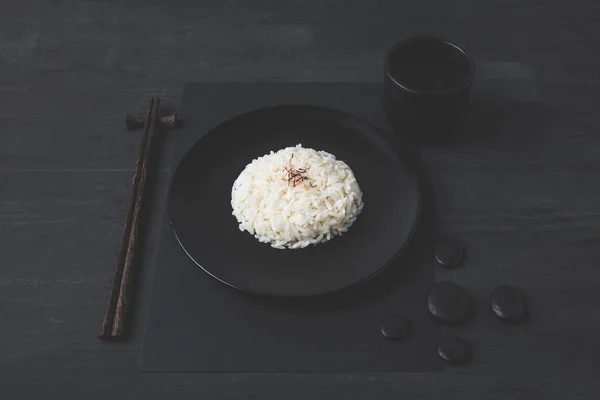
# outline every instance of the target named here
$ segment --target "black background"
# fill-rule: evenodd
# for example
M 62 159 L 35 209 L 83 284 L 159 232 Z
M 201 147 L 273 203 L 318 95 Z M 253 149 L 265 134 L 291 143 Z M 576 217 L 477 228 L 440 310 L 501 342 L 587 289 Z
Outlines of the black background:
M 59 398 L 63 399 L 284 398 L 382 398 L 442 395 L 446 398 L 597 398 L 600 391 L 597 375 L 600 291 L 599 216 L 600 119 L 597 109 L 600 96 L 598 3 L 589 0 L 572 2 L 525 0 L 386 2 L 312 0 L 293 2 L 265 1 L 61 1 L 24 0 L 3 5 L 0 20 L 0 377 L 3 397 L 14 399 Z M 126 344 L 107 345 L 96 338 L 124 213 L 139 136 L 123 131 L 124 113 L 143 110 L 150 93 L 178 103 L 184 81 L 343 81 L 382 80 L 382 56 L 395 40 L 417 33 L 436 34 L 459 43 L 471 52 L 479 66 L 474 87 L 482 94 L 473 106 L 483 115 L 472 128 L 478 152 L 464 145 L 450 151 L 430 150 L 421 153 L 425 171 L 437 171 L 437 185 L 447 193 L 440 206 L 448 212 L 438 220 L 440 229 L 459 235 L 467 244 L 469 262 L 454 278 L 472 289 L 480 305 L 497 283 L 515 283 L 538 295 L 531 300 L 535 318 L 554 322 L 554 330 L 533 332 L 501 326 L 488 316 L 460 331 L 477 345 L 477 359 L 487 367 L 446 374 L 275 374 L 139 374 L 138 369 L 142 321 L 136 320 L 134 340 Z M 146 309 L 151 269 L 144 274 L 138 311 Z M 436 269 L 436 280 L 453 278 L 453 273 Z

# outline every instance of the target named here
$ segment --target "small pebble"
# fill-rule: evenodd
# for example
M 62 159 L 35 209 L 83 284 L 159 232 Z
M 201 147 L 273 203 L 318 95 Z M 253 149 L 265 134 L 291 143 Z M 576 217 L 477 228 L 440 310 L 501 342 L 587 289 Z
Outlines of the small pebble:
M 524 321 L 527 313 L 527 310 L 523 294 L 516 288 L 506 285 L 500 285 L 491 293 L 490 300 L 490 304 L 492 311 L 496 317 L 505 322 L 511 324 L 516 324 Z
M 457 268 L 461 263 L 464 256 L 464 247 L 461 241 L 452 237 L 445 237 L 438 240 L 435 245 L 434 253 L 436 260 L 442 267 L 449 268 Z
M 471 349 L 469 344 L 466 340 L 456 336 L 446 336 L 439 339 L 438 346 L 438 355 L 445 361 L 452 364 L 465 364 L 471 359 Z
M 382 335 L 391 340 L 400 340 L 404 339 L 409 336 L 412 326 L 411 322 L 408 318 L 398 315 L 389 318 L 386 322 L 381 328 Z
M 471 297 L 469 292 L 463 287 L 453 282 L 443 281 L 435 284 L 428 297 L 428 309 L 432 316 L 444 323 L 451 325 L 460 325 L 466 323 L 471 313 Z

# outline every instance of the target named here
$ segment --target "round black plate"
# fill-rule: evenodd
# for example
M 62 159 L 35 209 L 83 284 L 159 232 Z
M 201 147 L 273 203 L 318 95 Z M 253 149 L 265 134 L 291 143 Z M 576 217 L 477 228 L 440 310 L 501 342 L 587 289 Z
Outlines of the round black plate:
M 305 296 L 327 293 L 361 283 L 372 277 L 389 265 L 400 253 L 409 240 L 417 224 L 420 210 L 420 194 L 415 176 L 407 170 L 392 147 L 377 128 L 349 114 L 313 106 L 278 106 L 249 112 L 226 121 L 202 137 L 182 159 L 173 176 L 169 197 L 169 210 L 172 227 L 180 244 L 193 261 L 213 277 L 235 288 L 258 294 L 285 296 Z M 279 250 L 258 242 L 251 234 L 240 231 L 231 206 L 231 188 L 234 181 L 247 164 L 259 156 L 300 143 L 304 146 L 332 153 L 351 167 L 363 192 L 365 208 L 348 232 L 326 243 L 298 250 Z

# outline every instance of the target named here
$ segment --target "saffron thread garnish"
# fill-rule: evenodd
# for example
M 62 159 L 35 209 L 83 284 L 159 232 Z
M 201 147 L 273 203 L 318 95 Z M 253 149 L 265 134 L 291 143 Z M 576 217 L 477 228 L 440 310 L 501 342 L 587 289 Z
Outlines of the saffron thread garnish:
M 289 164 L 284 166 L 282 170 L 285 174 L 283 180 L 287 181 L 289 186 L 295 187 L 301 183 L 305 184 L 307 180 L 312 188 L 317 187 L 310 182 L 310 177 L 306 176 L 307 170 L 311 167 L 303 168 L 296 168 L 292 163 L 292 162 L 294 156 L 293 152 L 290 158 Z

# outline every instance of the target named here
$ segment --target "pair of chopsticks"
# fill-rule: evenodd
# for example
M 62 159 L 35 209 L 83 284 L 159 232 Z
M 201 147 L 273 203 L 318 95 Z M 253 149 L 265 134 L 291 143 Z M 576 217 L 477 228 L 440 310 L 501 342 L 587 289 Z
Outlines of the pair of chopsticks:
M 143 135 L 133 176 L 132 187 L 129 198 L 125 223 L 121 237 L 117 260 L 114 267 L 109 291 L 107 304 L 101 324 L 99 339 L 104 340 L 117 340 L 126 338 L 129 319 L 130 307 L 133 300 L 133 278 L 134 270 L 139 262 L 141 233 L 139 229 L 143 205 L 151 194 L 147 193 L 149 176 L 148 171 L 152 169 L 152 163 L 156 154 L 157 135 L 159 134 L 161 121 L 159 118 L 160 98 L 151 96 L 145 119 L 129 116 L 126 121 L 128 129 L 133 129 L 138 124 L 143 124 Z M 176 119 L 176 115 L 168 116 Z

